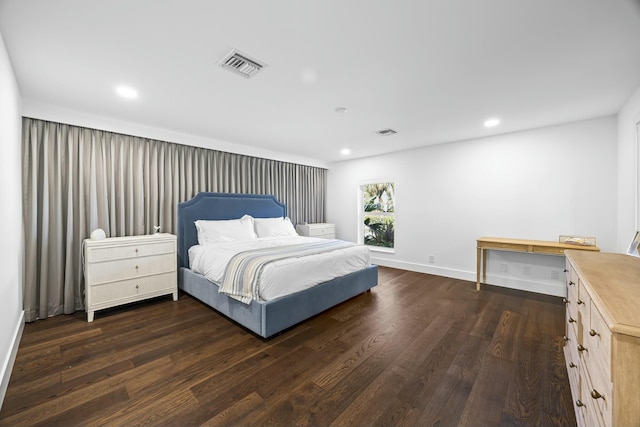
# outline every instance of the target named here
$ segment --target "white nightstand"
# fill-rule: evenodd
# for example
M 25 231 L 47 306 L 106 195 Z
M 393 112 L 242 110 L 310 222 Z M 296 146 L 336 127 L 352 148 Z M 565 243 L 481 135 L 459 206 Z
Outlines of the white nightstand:
M 84 246 L 85 301 L 88 323 L 94 320 L 94 311 L 162 295 L 173 294 L 173 301 L 178 299 L 176 240 L 176 235 L 163 233 L 143 236 L 118 237 L 95 240 L 85 239 Z
M 297 224 L 296 229 L 297 233 L 302 236 L 314 237 L 331 239 L 335 239 L 335 224 L 325 223 L 314 223 L 310 224 Z

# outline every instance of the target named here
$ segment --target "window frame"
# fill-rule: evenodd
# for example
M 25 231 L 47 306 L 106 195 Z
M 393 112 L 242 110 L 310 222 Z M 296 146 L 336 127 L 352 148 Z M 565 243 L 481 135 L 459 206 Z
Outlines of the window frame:
M 365 214 L 363 203 L 364 194 L 363 187 L 367 185 L 376 184 L 393 184 L 393 205 L 394 231 L 396 227 L 397 198 L 396 194 L 396 183 L 394 179 L 388 178 L 383 179 L 377 179 L 362 181 L 358 184 L 357 193 L 357 207 L 358 211 L 357 218 L 357 233 L 358 243 L 364 245 L 373 251 L 387 253 L 395 253 L 395 235 L 394 238 L 394 247 L 387 247 L 371 245 L 364 244 L 364 226 L 363 226 Z

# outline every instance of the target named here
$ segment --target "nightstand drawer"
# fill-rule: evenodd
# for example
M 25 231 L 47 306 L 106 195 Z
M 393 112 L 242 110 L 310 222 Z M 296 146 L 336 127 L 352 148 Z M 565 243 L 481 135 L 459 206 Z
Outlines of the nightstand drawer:
M 313 224 L 299 224 L 296 226 L 296 230 L 300 235 L 309 237 L 326 238 L 335 239 L 335 224 L 323 223 L 315 223 Z
M 151 244 L 147 243 L 129 244 L 124 244 L 121 246 L 111 246 L 97 247 L 87 253 L 86 258 L 86 262 L 98 262 L 114 260 L 135 258 L 163 254 L 170 254 L 175 252 L 175 243 L 168 241 Z
M 106 283 L 99 285 L 92 286 L 90 291 L 93 305 L 90 309 L 99 309 L 105 307 L 109 307 L 120 304 L 139 300 L 143 297 L 152 296 L 155 294 L 164 294 L 173 292 L 176 286 L 175 273 L 168 273 L 120 281 Z
M 94 286 L 102 283 L 142 277 L 147 275 L 171 272 L 176 270 L 176 258 L 173 253 L 146 257 L 140 257 L 101 262 L 95 262 L 91 264 L 90 279 L 90 286 Z

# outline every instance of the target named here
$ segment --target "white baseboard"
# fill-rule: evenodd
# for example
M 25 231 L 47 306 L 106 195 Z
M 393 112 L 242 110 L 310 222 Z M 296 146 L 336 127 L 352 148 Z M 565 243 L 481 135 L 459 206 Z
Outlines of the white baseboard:
M 24 311 L 21 311 L 18 321 L 14 328 L 14 333 L 12 341 L 2 365 L 0 389 L 0 410 L 9 384 L 12 371 L 17 354 L 25 323 Z
M 475 272 L 471 272 L 429 265 L 425 264 L 413 263 L 403 261 L 399 261 L 386 258 L 377 258 L 372 255 L 371 260 L 372 264 L 406 270 L 452 278 L 471 281 L 475 282 L 476 279 Z
M 492 285 L 561 297 L 566 297 L 566 287 L 563 282 L 539 281 L 528 280 L 520 278 L 503 276 L 487 275 L 487 283 Z M 371 257 L 372 264 L 423 273 L 436 275 L 451 278 L 473 282 L 474 288 L 476 281 L 476 272 L 452 269 L 425 264 L 413 263 L 382 258 Z

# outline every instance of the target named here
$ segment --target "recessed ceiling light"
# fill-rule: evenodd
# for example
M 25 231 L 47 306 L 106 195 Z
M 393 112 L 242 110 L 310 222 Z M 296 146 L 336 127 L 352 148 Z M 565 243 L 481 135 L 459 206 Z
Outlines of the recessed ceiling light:
M 490 127 L 494 127 L 500 124 L 500 120 L 496 118 L 493 118 L 489 119 L 484 122 L 484 126 L 490 128 Z
M 137 98 L 138 94 L 136 90 L 130 87 L 124 86 L 120 86 L 116 88 L 116 92 L 121 96 L 125 98 L 132 99 Z
M 347 156 L 345 155 L 349 155 L 351 152 L 352 151 L 348 148 L 344 148 L 341 150 L 341 154 Z
M 337 113 L 343 113 L 347 112 L 347 108 L 345 107 L 337 107 L 333 110 Z

